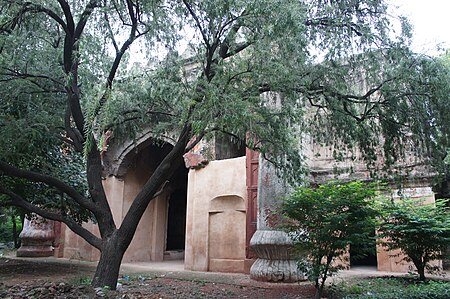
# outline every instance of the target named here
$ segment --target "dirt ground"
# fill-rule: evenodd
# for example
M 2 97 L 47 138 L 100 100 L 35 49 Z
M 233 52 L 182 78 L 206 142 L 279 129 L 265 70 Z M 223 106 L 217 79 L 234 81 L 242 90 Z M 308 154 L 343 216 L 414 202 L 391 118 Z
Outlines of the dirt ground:
M 49 298 L 151 298 L 155 299 L 178 298 L 256 298 L 260 299 L 281 298 L 312 298 L 314 294 L 314 288 L 310 283 L 306 282 L 295 284 L 280 284 L 256 282 L 241 274 L 232 275 L 228 274 L 210 274 L 206 273 L 198 274 L 193 272 L 173 273 L 150 272 L 127 274 L 120 274 L 118 291 L 112 291 L 105 289 L 95 289 L 89 286 L 90 279 L 93 275 L 95 270 L 94 266 L 77 263 L 63 263 L 56 261 L 38 261 L 30 259 L 22 259 L 0 258 L 0 298 L 18 299 L 23 298 L 34 298 L 38 299 Z

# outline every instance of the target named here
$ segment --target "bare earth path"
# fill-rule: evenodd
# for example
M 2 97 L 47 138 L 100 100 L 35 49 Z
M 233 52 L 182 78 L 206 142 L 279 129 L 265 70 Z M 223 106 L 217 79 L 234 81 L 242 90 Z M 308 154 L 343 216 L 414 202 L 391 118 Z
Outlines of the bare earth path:
M 0 258 L 0 298 L 9 298 L 13 299 L 26 298 L 154 298 L 253 298 L 263 299 L 277 298 L 312 298 L 314 294 L 314 288 L 307 282 L 296 284 L 277 284 L 256 282 L 249 279 L 248 275 L 240 274 L 206 273 L 200 272 L 178 271 L 169 271 L 162 269 L 153 270 L 148 267 L 127 265 L 122 267 L 119 291 L 95 290 L 87 285 L 95 270 L 95 263 L 78 262 L 52 258 L 34 259 Z
M 12 256 L 4 257 L 0 256 L 0 298 L 16 299 L 29 298 L 37 299 L 56 298 L 82 298 L 149 298 L 153 299 L 186 298 L 224 298 L 231 299 L 235 298 L 264 299 L 303 299 L 312 298 L 314 294 L 314 288 L 308 281 L 295 284 L 262 283 L 251 280 L 248 275 L 238 274 L 184 271 L 182 261 L 173 261 L 158 263 L 130 263 L 122 265 L 118 291 L 110 291 L 102 289 L 95 290 L 89 286 L 90 280 L 95 271 L 95 263 L 64 259 L 46 258 L 16 258 Z M 349 279 L 353 277 L 396 276 L 406 275 L 403 273 L 378 272 L 375 268 L 367 267 L 359 267 L 351 270 L 340 272 L 338 276 L 330 279 L 329 283 Z M 439 278 L 448 280 L 450 276 L 448 271 L 444 277 Z

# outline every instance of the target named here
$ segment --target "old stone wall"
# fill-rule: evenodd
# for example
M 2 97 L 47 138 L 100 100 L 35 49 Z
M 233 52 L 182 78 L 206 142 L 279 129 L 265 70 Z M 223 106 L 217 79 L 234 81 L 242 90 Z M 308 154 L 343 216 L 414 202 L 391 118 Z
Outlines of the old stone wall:
M 204 168 L 190 170 L 188 180 L 188 195 L 185 256 L 185 269 L 189 270 L 204 271 L 238 272 L 244 272 L 246 267 L 245 246 L 246 210 L 247 205 L 246 190 L 246 168 L 245 157 L 212 161 Z

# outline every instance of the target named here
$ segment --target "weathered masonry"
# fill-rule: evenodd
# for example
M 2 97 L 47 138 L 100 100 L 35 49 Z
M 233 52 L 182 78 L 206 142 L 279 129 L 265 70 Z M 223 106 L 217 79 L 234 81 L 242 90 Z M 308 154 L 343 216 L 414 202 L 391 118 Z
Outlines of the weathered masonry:
M 304 278 L 289 255 L 290 241 L 286 234 L 276 229 L 273 212 L 288 189 L 276 176 L 271 166 L 256 153 L 228 140 L 217 139 L 207 144 L 200 144 L 184 157 L 185 162 L 167 183 L 162 193 L 151 201 L 137 229 L 135 236 L 124 257 L 123 262 L 160 261 L 175 259 L 184 260 L 184 267 L 188 270 L 250 273 L 254 279 L 270 281 L 297 281 Z M 111 145 L 103 154 L 104 170 L 104 185 L 116 223 L 120 224 L 132 201 L 162 159 L 172 147 L 169 141 L 155 141 L 149 132 L 142 134 L 139 139 Z M 312 183 L 320 183 L 336 178 L 335 169 L 341 169 L 339 179 L 370 179 L 370 175 L 363 163 L 356 163 L 351 158 L 336 163 L 332 155 L 332 149 L 311 144 L 306 152 L 311 170 Z M 54 233 L 58 245 L 53 253 L 60 257 L 95 261 L 99 259 L 99 252 L 63 225 L 58 224 L 59 230 Z M 409 173 L 402 192 L 412 197 L 435 201 L 431 186 L 432 172 L 422 164 L 413 168 Z M 359 263 L 376 266 L 381 271 L 409 271 L 413 269 L 411 264 L 398 263 L 399 257 L 394 258 L 381 247 L 374 248 L 374 255 Z M 417 164 L 412 157 L 410 161 L 403 161 L 404 165 Z M 95 232 L 95 224 L 86 224 L 87 228 Z M 358 248 L 350 248 L 350 261 L 352 253 Z M 398 197 L 398 192 L 394 190 L 391 196 Z M 359 264 L 352 261 L 350 266 Z

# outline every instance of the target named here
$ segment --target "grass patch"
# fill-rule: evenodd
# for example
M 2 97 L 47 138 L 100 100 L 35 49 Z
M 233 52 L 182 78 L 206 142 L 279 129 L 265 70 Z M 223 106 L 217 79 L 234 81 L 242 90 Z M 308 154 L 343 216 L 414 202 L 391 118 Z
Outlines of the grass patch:
M 88 276 L 81 276 L 83 277 L 78 277 L 70 280 L 70 283 L 76 285 L 83 285 L 90 286 L 92 282 L 92 277 Z
M 450 282 L 440 281 L 435 281 L 421 282 L 413 278 L 397 277 L 390 277 L 388 278 L 372 278 L 356 279 L 340 282 L 331 286 L 328 290 L 329 298 L 332 299 L 358 299 L 362 298 L 379 299 L 446 299 L 450 298 Z

